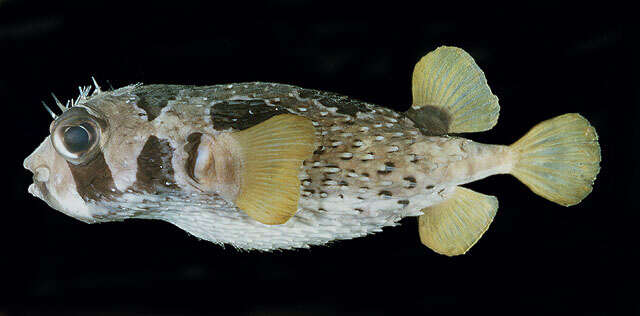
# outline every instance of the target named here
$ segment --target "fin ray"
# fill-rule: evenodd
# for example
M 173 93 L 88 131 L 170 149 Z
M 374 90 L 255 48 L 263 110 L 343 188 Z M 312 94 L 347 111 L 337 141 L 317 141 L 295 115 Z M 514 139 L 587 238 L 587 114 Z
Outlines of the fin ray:
M 244 211 L 252 218 L 264 224 L 274 225 L 284 223 L 297 212 L 298 202 L 300 194 L 300 183 L 298 177 L 303 160 L 310 158 L 315 146 L 314 127 L 309 119 L 291 114 L 279 114 L 253 127 L 233 134 L 232 137 L 242 146 L 242 156 L 243 164 L 240 189 L 235 202 L 238 208 Z
M 477 65 L 471 56 L 459 48 L 442 46 L 422 58 L 415 66 L 413 76 L 413 104 L 407 114 L 425 134 L 438 135 L 449 133 L 478 132 L 491 129 L 496 123 L 499 113 L 498 98 L 492 94 L 483 72 Z
M 419 231 L 421 240 L 423 244 L 438 253 L 450 256 L 460 255 L 466 253 L 480 238 L 488 228 L 497 211 L 498 205 L 497 198 L 479 193 L 462 187 L 456 187 L 455 191 L 449 199 L 439 204 L 423 209 L 424 214 L 419 217 Z
M 573 113 L 559 116 L 540 123 L 533 128 L 524 136 L 510 147 L 517 152 L 518 159 L 510 173 L 526 185 L 535 193 L 549 200 L 564 206 L 576 205 L 592 191 L 593 183 L 600 169 L 601 154 L 597 134 L 588 121 L 578 114 Z

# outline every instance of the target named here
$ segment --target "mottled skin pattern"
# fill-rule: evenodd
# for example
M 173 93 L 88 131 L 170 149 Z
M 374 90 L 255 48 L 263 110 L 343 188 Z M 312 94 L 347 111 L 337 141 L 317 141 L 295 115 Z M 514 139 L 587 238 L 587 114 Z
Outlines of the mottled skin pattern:
M 306 247 L 339 239 L 348 239 L 379 231 L 385 226 L 394 226 L 402 217 L 420 215 L 422 209 L 445 200 L 456 185 L 508 170 L 509 166 L 505 166 L 509 153 L 506 147 L 479 144 L 465 139 L 422 135 L 409 118 L 394 111 L 334 94 L 280 84 L 264 83 L 242 83 L 202 87 L 157 85 L 145 86 L 131 86 L 109 92 L 97 93 L 77 106 L 89 109 L 109 123 L 101 144 L 101 156 L 112 178 L 103 180 L 112 183 L 108 192 L 89 192 L 75 189 L 85 203 L 72 209 L 65 207 L 66 197 L 47 197 L 58 201 L 47 201 L 55 208 L 87 222 L 120 220 L 134 217 L 166 220 L 201 238 L 217 243 L 230 244 L 238 248 L 267 250 Z M 316 150 L 311 158 L 304 162 L 300 172 L 301 187 L 298 213 L 285 224 L 270 226 L 257 222 L 213 191 L 205 189 L 193 175 L 201 135 L 215 136 L 252 127 L 277 114 L 291 113 L 309 118 L 313 123 L 317 137 Z M 91 174 L 76 175 L 84 167 L 68 163 L 67 169 L 61 167 L 50 172 L 72 173 L 75 183 L 69 184 L 72 188 L 85 187 L 96 178 Z M 35 152 L 24 164 L 34 171 L 51 149 L 46 148 Z M 43 187 L 42 183 L 35 182 L 37 188 Z

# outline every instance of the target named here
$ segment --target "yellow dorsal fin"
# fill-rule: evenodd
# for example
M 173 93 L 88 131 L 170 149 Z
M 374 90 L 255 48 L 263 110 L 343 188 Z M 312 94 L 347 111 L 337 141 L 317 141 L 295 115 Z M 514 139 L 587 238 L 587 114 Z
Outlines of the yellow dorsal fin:
M 436 252 L 449 256 L 453 256 L 466 253 L 480 238 L 488 228 L 497 211 L 498 205 L 497 198 L 479 193 L 462 187 L 456 187 L 454 194 L 447 200 L 439 204 L 423 209 L 424 214 L 419 217 L 419 232 L 422 243 Z
M 300 194 L 300 182 L 298 178 L 303 160 L 310 158 L 314 150 L 315 131 L 311 121 L 306 118 L 291 114 L 280 114 L 248 129 L 231 134 L 240 146 L 242 163 L 239 192 L 235 202 L 236 206 L 247 213 L 250 217 L 262 223 L 274 225 L 284 223 L 296 213 Z
M 407 114 L 425 134 L 436 135 L 451 133 L 480 132 L 491 129 L 496 123 L 499 113 L 498 98 L 492 94 L 483 72 L 477 65 L 469 54 L 459 48 L 442 46 L 424 56 L 416 65 L 414 69 L 412 82 L 413 104 Z

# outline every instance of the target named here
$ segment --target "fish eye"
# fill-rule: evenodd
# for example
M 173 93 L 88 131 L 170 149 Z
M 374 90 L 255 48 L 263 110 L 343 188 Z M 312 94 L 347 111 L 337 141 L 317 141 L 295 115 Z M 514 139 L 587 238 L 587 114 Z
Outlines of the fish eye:
M 82 108 L 73 108 L 62 114 L 53 124 L 51 128 L 51 141 L 56 151 L 68 161 L 74 164 L 81 164 L 90 160 L 99 149 L 100 129 L 97 119 Z
M 90 134 L 85 126 L 79 125 L 81 126 L 75 126 L 67 127 L 64 133 L 64 137 L 63 141 L 70 152 L 74 153 L 78 153 L 86 151 L 90 148 Z

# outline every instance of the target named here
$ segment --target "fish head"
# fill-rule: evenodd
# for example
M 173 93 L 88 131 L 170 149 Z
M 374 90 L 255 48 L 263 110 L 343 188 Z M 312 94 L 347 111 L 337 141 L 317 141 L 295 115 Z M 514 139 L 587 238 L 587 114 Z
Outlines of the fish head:
M 109 92 L 85 97 L 82 101 L 65 108 L 61 106 L 63 113 L 55 118 L 50 127 L 50 133 L 31 155 L 26 158 L 23 165 L 33 173 L 33 181 L 28 190 L 32 195 L 43 200 L 51 207 L 72 217 L 89 223 L 118 220 L 131 217 L 131 212 L 122 211 L 117 202 L 132 196 L 147 194 L 141 190 L 136 191 L 132 189 L 138 171 L 137 160 L 152 131 L 146 119 L 144 111 L 127 102 L 129 95 Z M 127 197 L 123 198 L 126 192 L 131 192 Z
M 90 108 L 77 106 L 69 108 L 54 120 L 50 126 L 50 133 L 31 155 L 26 158 L 23 165 L 33 173 L 33 181 L 28 190 L 31 194 L 45 201 L 49 206 L 70 216 L 86 222 L 95 222 L 89 204 L 79 195 L 77 186 L 72 172 L 72 168 L 89 165 L 101 151 L 102 142 L 107 130 L 107 121 Z

